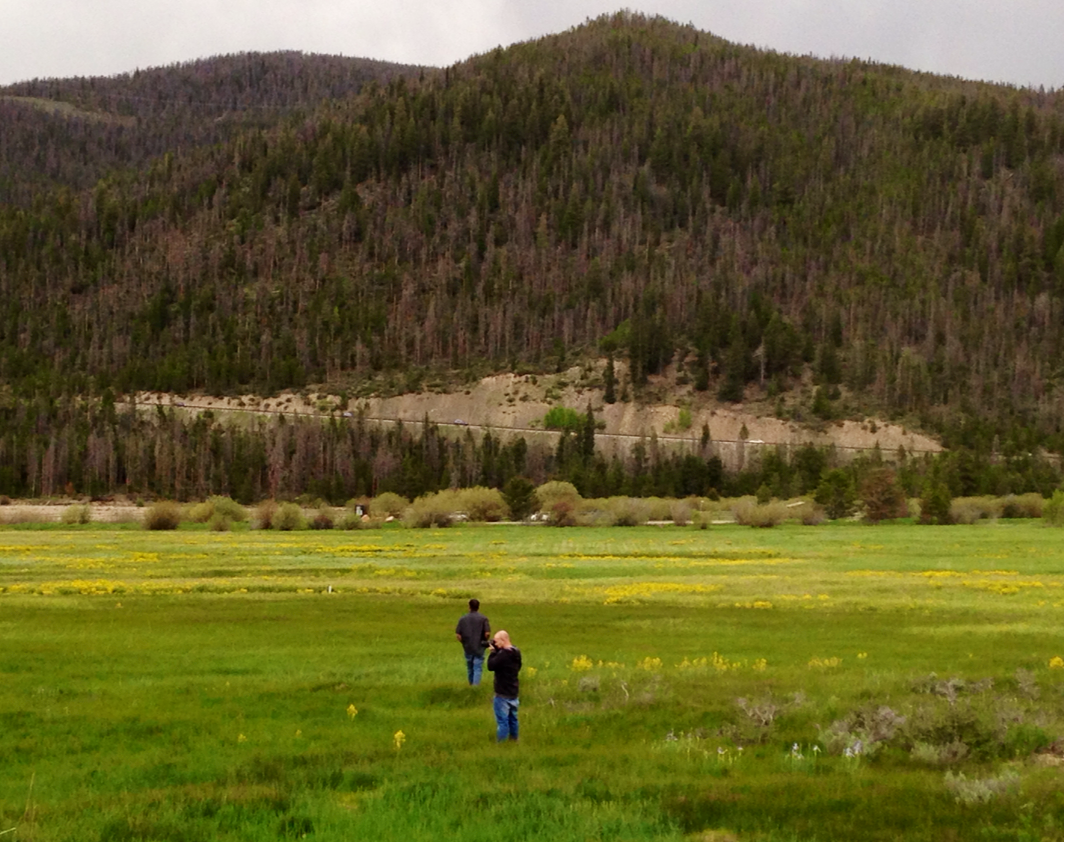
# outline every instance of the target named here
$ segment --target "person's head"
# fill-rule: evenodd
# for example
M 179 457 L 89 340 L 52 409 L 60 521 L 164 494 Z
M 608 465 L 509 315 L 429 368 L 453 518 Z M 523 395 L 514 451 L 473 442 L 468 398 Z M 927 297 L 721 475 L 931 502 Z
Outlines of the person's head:
M 495 633 L 493 637 L 493 643 L 498 648 L 511 648 L 511 643 L 508 632 L 504 630 L 500 630 Z
M 469 601 L 469 608 L 471 612 L 478 611 L 480 606 L 479 600 L 475 598 L 471 598 Z

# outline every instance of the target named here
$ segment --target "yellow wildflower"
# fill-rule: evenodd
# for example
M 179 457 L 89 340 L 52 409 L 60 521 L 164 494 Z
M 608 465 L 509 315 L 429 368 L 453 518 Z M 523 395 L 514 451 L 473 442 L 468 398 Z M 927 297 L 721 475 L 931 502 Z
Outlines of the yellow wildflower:
M 399 751 L 406 739 L 406 736 L 402 730 L 400 730 L 395 733 L 393 738 L 395 750 Z

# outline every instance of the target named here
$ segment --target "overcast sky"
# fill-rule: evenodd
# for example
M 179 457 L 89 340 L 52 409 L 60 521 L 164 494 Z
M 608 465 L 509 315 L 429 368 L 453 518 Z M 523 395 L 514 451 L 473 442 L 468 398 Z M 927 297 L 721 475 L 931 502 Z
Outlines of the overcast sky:
M 247 0 L 0 0 L 0 84 L 38 77 L 106 75 L 226 53 L 286 49 L 443 66 L 502 45 L 568 29 L 591 17 L 623 7 L 599 0 Z M 861 58 L 965 78 L 1058 88 L 1065 84 L 1065 4 L 1060 0 L 666 0 L 640 3 L 628 1 L 633 10 L 663 15 L 733 41 L 795 54 Z

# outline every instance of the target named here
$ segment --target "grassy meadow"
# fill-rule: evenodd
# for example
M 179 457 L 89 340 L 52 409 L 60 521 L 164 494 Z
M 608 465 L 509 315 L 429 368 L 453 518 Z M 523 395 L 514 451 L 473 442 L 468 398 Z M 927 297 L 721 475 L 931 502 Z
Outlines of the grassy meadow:
M 130 525 L 0 527 L 0 840 L 56 840 L 569 840 L 1042 840 L 1062 838 L 1062 532 L 1031 521 L 1003 521 L 972 526 L 844 525 L 757 530 L 736 526 L 559 529 L 510 525 L 288 533 L 250 530 L 147 532 Z M 453 628 L 469 596 L 478 596 L 495 629 L 507 628 L 524 656 L 518 745 L 495 745 L 490 683 L 470 689 Z

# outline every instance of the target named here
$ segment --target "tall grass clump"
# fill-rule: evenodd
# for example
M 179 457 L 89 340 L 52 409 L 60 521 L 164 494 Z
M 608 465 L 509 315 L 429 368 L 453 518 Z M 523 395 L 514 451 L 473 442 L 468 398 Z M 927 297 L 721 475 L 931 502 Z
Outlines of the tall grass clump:
M 182 519 L 182 510 L 180 505 L 172 501 L 158 501 L 147 508 L 142 521 L 145 529 L 154 531 L 173 530 L 177 529 Z
M 61 522 L 66 525 L 81 525 L 91 522 L 92 516 L 91 507 L 86 504 L 72 504 L 64 509 L 61 515 Z
M 287 502 L 280 505 L 273 517 L 272 521 L 273 527 L 280 531 L 296 531 L 306 528 L 306 521 L 299 505 L 293 502 Z

